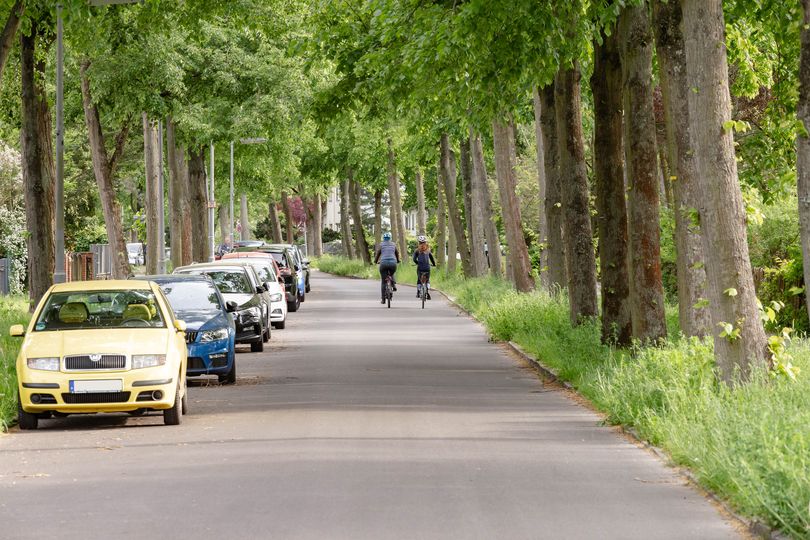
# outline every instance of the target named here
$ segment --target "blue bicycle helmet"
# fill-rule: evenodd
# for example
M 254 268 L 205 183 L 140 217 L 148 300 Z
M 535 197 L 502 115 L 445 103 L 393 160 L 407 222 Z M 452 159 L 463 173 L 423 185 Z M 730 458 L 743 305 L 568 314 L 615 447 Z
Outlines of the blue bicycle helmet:
M 385 232 L 382 236 L 383 241 L 390 241 L 392 237 L 391 233 L 389 232 Z

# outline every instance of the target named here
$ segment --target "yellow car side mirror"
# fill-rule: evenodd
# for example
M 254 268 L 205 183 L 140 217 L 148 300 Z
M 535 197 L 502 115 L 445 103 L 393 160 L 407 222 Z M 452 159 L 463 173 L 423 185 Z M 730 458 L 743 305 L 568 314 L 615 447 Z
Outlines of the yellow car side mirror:
M 174 325 L 175 329 L 179 332 L 185 332 L 187 328 L 187 326 L 185 322 L 181 320 L 175 320 Z
M 16 324 L 16 325 L 11 326 L 9 332 L 10 336 L 15 337 L 21 337 L 25 335 L 25 330 L 24 326 L 20 324 Z

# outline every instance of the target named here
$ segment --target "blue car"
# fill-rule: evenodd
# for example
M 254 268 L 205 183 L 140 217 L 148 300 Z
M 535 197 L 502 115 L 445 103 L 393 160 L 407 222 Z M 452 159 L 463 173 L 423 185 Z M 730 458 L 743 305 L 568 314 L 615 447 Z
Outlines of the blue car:
M 175 275 L 148 276 L 141 278 L 156 282 L 162 289 L 178 318 L 187 324 L 186 337 L 188 353 L 187 376 L 217 375 L 221 384 L 232 384 L 236 382 L 235 342 L 236 330 L 232 314 L 237 308 L 236 302 L 226 302 L 210 278 L 204 275 Z

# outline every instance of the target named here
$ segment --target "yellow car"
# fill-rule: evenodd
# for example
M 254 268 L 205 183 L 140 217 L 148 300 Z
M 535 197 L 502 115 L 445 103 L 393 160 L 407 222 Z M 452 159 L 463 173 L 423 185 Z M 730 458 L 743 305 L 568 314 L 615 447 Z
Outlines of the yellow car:
M 36 429 L 39 418 L 62 414 L 108 412 L 127 412 L 137 416 L 149 410 L 162 410 L 165 425 L 178 425 L 187 408 L 186 381 L 187 353 L 184 322 L 177 319 L 159 286 L 151 282 L 132 280 L 113 280 L 64 283 L 52 286 L 41 300 L 27 329 L 20 325 L 11 326 L 11 336 L 25 336 L 16 364 L 19 390 L 19 424 L 22 429 Z

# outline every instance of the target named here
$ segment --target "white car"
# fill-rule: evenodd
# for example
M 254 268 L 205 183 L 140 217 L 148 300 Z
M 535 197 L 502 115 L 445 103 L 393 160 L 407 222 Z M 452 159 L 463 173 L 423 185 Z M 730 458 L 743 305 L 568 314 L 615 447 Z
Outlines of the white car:
M 134 265 L 145 265 L 144 248 L 144 244 L 138 242 L 126 243 L 129 264 Z
M 284 329 L 286 325 L 286 321 L 288 310 L 285 291 L 285 286 L 282 277 L 276 274 L 275 267 L 271 259 L 272 255 L 263 256 L 255 253 L 240 253 L 236 252 L 223 255 L 223 260 L 249 263 L 255 270 L 260 279 L 264 282 L 271 304 L 270 322 L 276 329 Z M 241 257 L 238 255 L 245 255 Z

